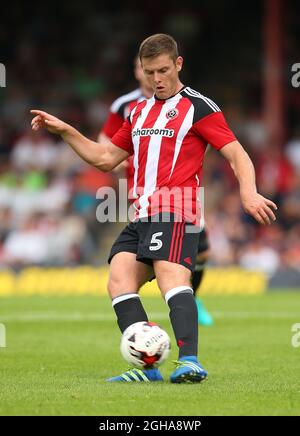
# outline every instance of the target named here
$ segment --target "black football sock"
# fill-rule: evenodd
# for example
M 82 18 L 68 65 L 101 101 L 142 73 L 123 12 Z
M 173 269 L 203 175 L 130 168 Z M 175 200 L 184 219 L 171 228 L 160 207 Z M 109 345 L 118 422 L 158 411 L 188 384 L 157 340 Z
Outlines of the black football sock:
M 194 295 L 196 298 L 196 294 L 198 291 L 203 278 L 205 267 L 205 263 L 207 262 L 201 262 L 196 264 L 195 270 L 192 275 L 191 280 L 191 284 L 194 291 Z
M 186 356 L 197 356 L 198 348 L 198 315 L 197 308 L 191 287 L 185 289 L 168 298 L 168 293 L 166 295 L 166 300 L 170 308 L 170 312 L 169 315 L 175 336 L 179 349 L 179 357 Z
M 137 294 L 128 294 L 116 298 L 112 301 L 113 307 L 117 316 L 117 322 L 120 329 L 123 334 L 125 329 L 134 323 L 142 321 L 148 321 L 147 315 L 143 307 L 139 297 Z

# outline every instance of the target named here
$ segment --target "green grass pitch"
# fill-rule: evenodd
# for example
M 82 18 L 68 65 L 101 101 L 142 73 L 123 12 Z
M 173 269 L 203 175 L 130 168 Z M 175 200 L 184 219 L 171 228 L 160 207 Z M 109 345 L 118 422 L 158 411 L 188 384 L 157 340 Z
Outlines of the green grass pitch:
M 106 378 L 118 374 L 128 367 L 119 352 L 120 336 L 109 300 L 105 297 L 80 296 L 56 297 L 9 297 L 0 299 L 0 322 L 6 326 L 7 348 L 0 348 L 0 415 L 125 415 L 192 416 L 215 415 L 300 415 L 300 348 L 292 347 L 292 326 L 300 321 L 300 292 L 280 292 L 254 296 L 206 296 L 204 302 L 215 318 L 215 326 L 199 330 L 199 355 L 202 363 L 209 373 L 209 380 L 199 385 L 171 385 L 167 379 L 173 368 L 172 360 L 177 358 L 177 350 L 168 319 L 168 309 L 160 297 L 144 297 L 143 302 L 151 320 L 157 322 L 168 331 L 172 338 L 172 350 L 170 358 L 161 368 L 165 383 L 130 383 L 112 384 L 105 382 Z

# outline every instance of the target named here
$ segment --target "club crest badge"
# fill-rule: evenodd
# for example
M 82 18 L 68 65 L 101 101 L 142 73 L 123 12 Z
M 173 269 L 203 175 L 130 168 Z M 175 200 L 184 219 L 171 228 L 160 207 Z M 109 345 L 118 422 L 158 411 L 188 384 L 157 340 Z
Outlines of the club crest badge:
M 172 108 L 174 109 L 170 109 L 166 114 L 167 119 L 172 120 L 177 118 L 179 114 L 179 112 L 177 108 Z

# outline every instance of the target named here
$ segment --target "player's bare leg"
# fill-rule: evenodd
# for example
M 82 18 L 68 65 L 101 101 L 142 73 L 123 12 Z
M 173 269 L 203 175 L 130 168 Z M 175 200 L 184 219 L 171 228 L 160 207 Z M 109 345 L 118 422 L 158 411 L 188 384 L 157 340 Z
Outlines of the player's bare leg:
M 153 268 L 143 263 L 136 260 L 136 253 L 120 252 L 113 256 L 110 264 L 110 268 L 108 286 L 108 291 L 111 299 L 113 299 L 129 292 L 134 293 L 138 293 L 140 287 L 154 276 Z
M 108 291 L 112 299 L 113 307 L 117 316 L 117 322 L 122 333 L 128 327 L 134 323 L 149 320 L 140 300 L 138 293 L 140 287 L 153 276 L 153 269 L 147 265 L 137 261 L 135 253 L 120 252 L 113 257 L 110 264 L 110 273 L 108 285 Z M 135 368 L 125 372 L 118 376 L 108 379 L 109 382 L 139 382 L 162 381 L 162 377 L 158 369 L 151 369 L 143 370 Z
M 165 299 L 170 309 L 170 318 L 173 329 L 179 350 L 179 358 L 177 362 L 177 368 L 170 377 L 171 382 L 175 383 L 190 382 L 200 382 L 207 377 L 207 373 L 202 367 L 197 358 L 198 350 L 198 314 L 193 292 L 190 283 L 191 271 L 182 265 L 176 263 L 165 261 L 154 261 L 154 269 L 159 287 L 162 295 Z
M 112 304 L 116 313 L 119 327 L 122 332 L 130 325 L 136 322 L 143 321 L 148 321 L 147 315 L 143 307 L 138 294 L 140 287 L 153 276 L 153 269 L 147 265 L 137 261 L 135 253 L 124 252 L 120 252 L 113 257 L 110 264 L 110 272 L 108 284 L 108 291 L 112 300 Z

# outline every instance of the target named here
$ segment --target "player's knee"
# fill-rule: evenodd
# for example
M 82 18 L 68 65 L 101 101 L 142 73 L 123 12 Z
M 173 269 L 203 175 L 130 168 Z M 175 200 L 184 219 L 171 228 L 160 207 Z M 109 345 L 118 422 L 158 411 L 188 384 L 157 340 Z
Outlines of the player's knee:
M 109 294 L 112 299 L 122 294 L 122 284 L 120 279 L 121 278 L 114 275 L 112 277 L 112 274 L 109 278 L 107 286 L 107 289 Z M 124 293 L 124 288 L 123 291 Z
M 190 283 L 191 271 L 179 264 L 172 263 L 168 262 L 163 262 L 159 261 L 159 263 L 157 262 L 155 266 L 156 272 L 156 276 L 159 288 L 163 297 L 170 289 L 183 286 L 190 287 Z
M 109 278 L 107 287 L 108 291 L 109 294 L 112 299 L 129 292 L 136 293 L 138 290 L 138 286 L 135 279 L 134 281 L 132 277 L 130 277 L 126 278 L 120 274 L 111 274 Z

